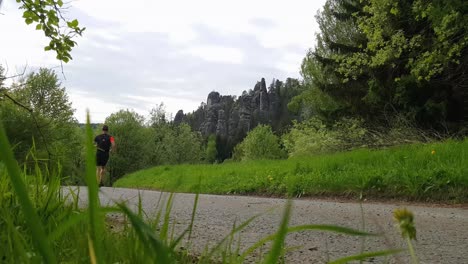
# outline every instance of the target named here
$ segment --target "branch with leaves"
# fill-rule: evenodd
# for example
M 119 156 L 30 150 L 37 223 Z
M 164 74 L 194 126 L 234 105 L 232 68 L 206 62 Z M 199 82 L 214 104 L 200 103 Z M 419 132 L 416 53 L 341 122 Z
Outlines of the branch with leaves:
M 20 9 L 24 9 L 23 16 L 27 25 L 35 25 L 36 30 L 42 30 L 45 36 L 50 39 L 49 44 L 44 48 L 46 51 L 51 50 L 56 51 L 56 58 L 66 63 L 72 59 L 71 52 L 72 48 L 76 45 L 76 41 L 72 40 L 75 36 L 81 36 L 86 27 L 80 27 L 77 19 L 71 20 L 67 19 L 63 14 L 66 9 L 62 0 L 16 0 L 20 5 Z

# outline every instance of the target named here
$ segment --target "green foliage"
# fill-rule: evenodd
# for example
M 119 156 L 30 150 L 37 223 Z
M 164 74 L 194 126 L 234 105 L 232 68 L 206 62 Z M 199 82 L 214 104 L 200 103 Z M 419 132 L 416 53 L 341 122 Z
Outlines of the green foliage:
M 279 144 L 279 140 L 277 136 L 273 134 L 270 126 L 263 125 L 259 125 L 247 134 L 247 136 L 235 149 L 236 154 L 234 154 L 235 158 L 236 159 L 247 160 L 270 159 L 277 159 L 282 158 L 284 154 L 281 149 Z
M 109 127 L 109 133 L 115 138 L 116 148 L 116 152 L 110 154 L 109 166 L 111 169 L 111 176 L 112 180 L 116 179 L 127 173 L 141 169 L 148 165 L 149 156 L 148 155 L 151 141 L 150 138 L 150 131 L 144 127 L 144 117 L 131 110 L 120 110 L 120 111 L 112 114 L 106 118 L 105 122 Z
M 282 136 L 282 140 L 283 144 L 288 152 L 290 157 L 303 156 L 347 150 L 367 144 L 371 143 L 367 131 L 363 126 L 361 120 L 344 118 L 331 125 L 327 125 L 321 120 L 317 118 L 312 118 L 301 123 L 295 121 L 290 132 Z
M 22 214 L 24 215 L 25 225 L 31 233 L 31 239 L 42 257 L 47 263 L 56 263 L 56 259 L 53 253 L 50 242 L 46 236 L 44 228 L 41 224 L 40 219 L 28 195 L 28 189 L 23 181 L 21 173 L 11 150 L 11 147 L 8 141 L 7 136 L 3 127 L 2 122 L 0 122 L 0 149 L 2 153 L 0 153 L 0 165 L 5 165 L 6 169 L 6 173 L 9 178 L 12 188 L 8 191 L 12 191 L 14 190 L 16 198 L 21 206 Z M 2 174 L 2 183 L 5 177 Z M 13 194 L 9 195 L 13 197 Z M 3 212 L 8 213 L 12 212 Z
M 318 114 L 329 121 L 334 121 L 343 116 L 360 116 L 373 123 L 388 122 L 388 116 L 401 115 L 424 128 L 434 128 L 443 131 L 449 130 L 457 132 L 467 120 L 466 102 L 468 97 L 464 84 L 467 80 L 464 70 L 468 62 L 468 38 L 464 32 L 468 31 L 467 4 L 460 0 L 450 1 L 419 0 L 414 1 L 372 0 L 364 1 L 352 0 L 348 1 L 328 0 L 323 9 L 316 17 L 321 31 L 317 36 L 317 46 L 307 54 L 302 65 L 302 73 L 307 89 L 291 103 L 291 109 L 301 109 L 306 113 Z
M 64 62 L 67 62 L 72 59 L 70 52 L 77 43 L 72 39 L 77 35 L 81 36 L 85 28 L 79 26 L 78 20 L 69 20 L 62 15 L 62 12 L 70 7 L 64 6 L 64 2 L 61 0 L 48 0 L 44 1 L 28 0 L 16 0 L 16 2 L 20 4 L 19 8 L 24 10 L 23 17 L 27 25 L 34 24 L 36 30 L 42 30 L 44 34 L 50 41 L 48 45 L 44 48 L 45 51 L 54 50 L 57 54 L 56 58 Z
M 114 184 L 118 187 L 127 187 L 150 188 L 161 190 L 183 192 L 191 192 L 198 190 L 203 193 L 224 194 L 284 195 L 297 196 L 344 196 L 359 197 L 361 193 L 367 198 L 381 197 L 427 201 L 448 201 L 463 202 L 468 200 L 466 189 L 468 188 L 468 169 L 465 164 L 468 159 L 468 139 L 461 141 L 450 141 L 435 143 L 406 145 L 380 150 L 361 149 L 338 153 L 292 158 L 285 160 L 266 160 L 210 165 L 195 165 L 161 166 L 139 171 L 126 176 Z
M 213 135 L 211 135 L 208 139 L 207 145 L 206 148 L 206 161 L 209 163 L 214 163 L 216 160 L 217 155 L 216 142 L 216 137 Z
M 192 132 L 190 127 L 186 124 L 180 124 L 178 127 L 168 123 L 164 123 L 151 128 L 154 148 L 151 153 L 153 160 L 153 164 L 170 164 L 193 163 L 200 162 L 204 155 L 201 142 L 202 142 L 201 136 L 197 132 Z
M 18 83 L 14 83 L 11 88 L 1 91 L 5 97 L 0 104 L 0 118 L 4 123 L 7 134 L 15 148 L 15 157 L 21 164 L 25 164 L 27 168 L 32 168 L 34 163 L 28 160 L 30 151 L 33 147 L 35 158 L 39 159 L 43 165 L 48 165 L 50 170 L 60 165 L 63 176 L 72 177 L 80 173 L 79 168 L 82 161 L 81 153 L 82 143 L 79 129 L 77 127 L 77 122 L 73 116 L 74 112 L 65 89 L 61 84 L 56 74 L 53 70 L 42 68 L 28 75 Z
M 165 120 L 165 112 L 162 105 L 151 112 L 149 123 L 145 121 L 144 117 L 131 110 L 122 110 L 112 114 L 106 119 L 105 123 L 109 126 L 111 135 L 114 136 L 117 148 L 116 153 L 111 153 L 109 163 L 110 173 L 112 181 L 126 174 L 146 167 L 164 164 L 196 163 L 201 161 L 204 157 L 201 137 L 198 133 L 192 132 L 190 127 L 186 124 L 181 124 L 176 126 Z
M 167 147 L 173 149 L 168 153 L 170 153 L 169 160 L 173 163 L 179 164 L 184 163 L 195 163 L 200 162 L 203 156 L 201 141 L 201 136 L 197 133 L 192 131 L 189 125 L 185 124 L 181 124 L 174 128 L 174 137 L 169 139 L 168 142 L 164 142 Z

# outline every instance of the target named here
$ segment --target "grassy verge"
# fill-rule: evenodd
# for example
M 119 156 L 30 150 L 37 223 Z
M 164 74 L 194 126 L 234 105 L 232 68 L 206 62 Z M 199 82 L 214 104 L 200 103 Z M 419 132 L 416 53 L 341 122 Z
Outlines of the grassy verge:
M 123 187 L 146 188 L 178 192 L 197 192 L 215 194 L 246 194 L 292 196 L 357 196 L 362 193 L 365 197 L 405 199 L 423 201 L 445 201 L 464 202 L 468 201 L 468 145 L 468 139 L 461 141 L 451 140 L 439 143 L 406 145 L 382 150 L 363 149 L 340 153 L 283 160 L 268 160 L 212 165 L 192 165 L 160 166 L 132 173 L 117 181 L 114 186 Z

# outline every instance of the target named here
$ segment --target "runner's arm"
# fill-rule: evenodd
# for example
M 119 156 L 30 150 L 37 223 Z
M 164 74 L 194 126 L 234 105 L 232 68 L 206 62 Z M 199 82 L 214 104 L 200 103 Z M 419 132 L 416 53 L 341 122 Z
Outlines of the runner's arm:
M 110 140 L 111 144 L 111 149 L 110 150 L 111 152 L 115 152 L 115 148 L 116 148 L 114 137 L 111 136 Z

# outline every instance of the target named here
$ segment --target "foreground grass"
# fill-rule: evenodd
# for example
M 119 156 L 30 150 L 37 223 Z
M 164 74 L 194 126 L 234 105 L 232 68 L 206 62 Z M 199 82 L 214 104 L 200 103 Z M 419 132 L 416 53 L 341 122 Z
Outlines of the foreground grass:
M 358 196 L 362 193 L 367 198 L 390 198 L 426 201 L 445 201 L 464 202 L 468 201 L 468 145 L 468 139 L 461 141 L 451 140 L 437 143 L 405 145 L 382 150 L 361 149 L 347 152 L 309 157 L 293 158 L 286 160 L 268 160 L 212 165 L 190 165 L 160 166 L 132 173 L 117 181 L 113 186 L 120 187 L 146 188 L 177 192 L 197 192 L 215 194 L 245 194 L 291 196 Z
M 78 194 L 71 189 L 67 198 L 62 195 L 59 178 L 47 169 L 41 169 L 36 159 L 36 167 L 32 172 L 22 171 L 14 159 L 12 150 L 0 121 L 0 263 L 91 263 L 95 264 L 106 263 L 169 263 L 243 263 L 248 256 L 260 249 L 267 243 L 271 244 L 269 251 L 259 255 L 261 263 L 276 264 L 284 257 L 287 250 L 285 243 L 286 236 L 293 232 L 313 231 L 332 232 L 352 236 L 374 236 L 378 235 L 344 227 L 329 225 L 310 225 L 288 226 L 293 202 L 288 202 L 277 232 L 261 239 L 244 251 L 240 251 L 240 237 L 239 242 L 234 238 L 258 216 L 254 216 L 239 224 L 234 224 L 232 230 L 218 243 L 195 256 L 190 251 L 191 236 L 199 195 L 195 195 L 194 205 L 190 225 L 180 234 L 175 236 L 174 232 L 175 222 L 171 222 L 172 194 L 163 202 L 157 201 L 156 206 L 157 213 L 154 219 L 145 219 L 140 196 L 136 212 L 131 210 L 125 203 L 118 203 L 113 207 L 102 206 L 99 199 L 97 182 L 95 176 L 94 148 L 92 144 L 92 135 L 88 117 L 86 132 L 86 175 L 88 198 L 88 207 L 83 209 L 78 206 Z M 383 257 L 402 252 L 399 248 L 373 252 L 364 252 L 338 259 L 329 263 L 345 263 L 355 260 L 362 260 L 372 257 Z M 125 218 L 120 231 L 113 231 L 106 223 L 106 215 L 110 212 L 119 213 Z M 183 241 L 188 243 L 184 251 L 176 249 Z M 398 221 L 404 224 L 408 226 L 407 221 Z

